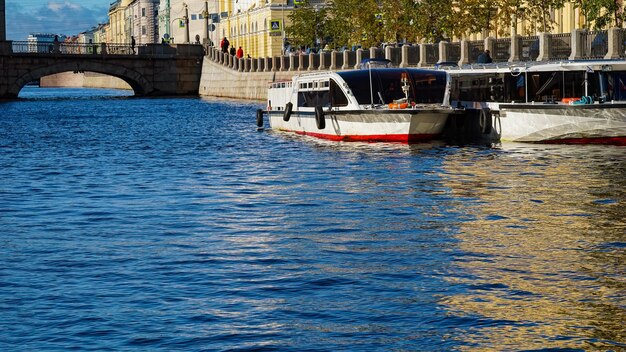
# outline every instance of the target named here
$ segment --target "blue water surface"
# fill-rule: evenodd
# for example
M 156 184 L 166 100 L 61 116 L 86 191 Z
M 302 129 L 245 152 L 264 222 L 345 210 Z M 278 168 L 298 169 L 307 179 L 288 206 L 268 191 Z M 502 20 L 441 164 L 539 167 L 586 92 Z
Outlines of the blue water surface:
M 623 147 L 505 144 L 498 146 L 456 146 L 438 142 L 414 145 L 328 142 L 255 128 L 255 111 L 262 103 L 192 98 L 133 98 L 123 91 L 26 87 L 18 100 L 0 104 L 0 351 L 129 350 L 174 351 L 475 351 L 495 350 L 570 351 L 626 349 L 626 151 Z

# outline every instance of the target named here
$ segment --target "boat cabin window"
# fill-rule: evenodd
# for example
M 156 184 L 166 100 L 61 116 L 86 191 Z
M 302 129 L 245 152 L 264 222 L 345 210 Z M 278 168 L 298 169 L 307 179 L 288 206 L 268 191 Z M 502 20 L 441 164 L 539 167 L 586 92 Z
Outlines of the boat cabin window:
M 451 92 L 451 100 L 488 102 L 499 101 L 522 101 L 524 89 L 521 90 L 521 96 L 518 95 L 518 90 L 507 86 L 505 84 L 504 74 L 493 73 L 481 74 L 471 74 L 465 74 L 455 75 L 452 77 Z M 513 80 L 513 88 L 517 81 L 517 77 Z
M 327 85 L 324 84 L 324 81 L 320 82 L 316 81 L 301 84 L 298 93 L 298 99 L 297 103 L 299 107 L 314 107 L 319 106 L 326 107 L 330 107 L 330 91 Z M 306 88 L 301 88 L 304 84 Z
M 441 103 L 443 102 L 446 89 L 447 80 L 445 75 L 436 75 L 433 73 L 421 73 L 417 72 L 412 74 L 414 85 L 414 101 L 417 103 Z
M 403 85 L 402 78 L 403 74 L 407 75 L 409 89 L 408 93 L 410 101 L 418 103 L 442 103 L 445 95 L 447 81 L 445 72 L 436 72 L 428 70 L 412 69 L 371 69 L 371 90 L 370 87 L 370 70 L 361 70 L 347 71 L 338 73 L 346 82 L 360 105 L 379 104 L 387 104 L 391 103 L 395 100 L 404 99 L 405 95 L 402 89 Z
M 544 102 L 556 102 L 566 98 L 579 98 L 586 95 L 607 100 L 626 100 L 626 72 L 587 72 L 587 83 L 585 83 L 585 71 L 555 71 L 550 72 L 532 72 L 516 74 L 504 73 L 490 73 L 484 74 L 462 73 L 452 77 L 451 101 L 508 102 L 523 102 L 527 101 Z
M 348 99 L 344 93 L 339 85 L 333 80 L 329 81 L 331 82 L 324 82 L 329 84 L 330 88 L 331 106 L 336 107 L 340 107 L 347 106 L 349 102 Z

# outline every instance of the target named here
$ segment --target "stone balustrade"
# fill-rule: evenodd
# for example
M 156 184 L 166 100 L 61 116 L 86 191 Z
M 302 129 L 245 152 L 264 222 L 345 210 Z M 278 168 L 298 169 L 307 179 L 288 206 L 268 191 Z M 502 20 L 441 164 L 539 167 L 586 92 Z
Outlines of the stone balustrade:
M 213 47 L 207 47 L 207 57 L 212 61 L 239 72 L 284 72 L 356 69 L 364 58 L 384 58 L 390 60 L 395 67 L 431 67 L 439 63 L 455 63 L 459 65 L 475 64 L 479 55 L 485 50 L 490 50 L 493 62 L 507 62 L 594 59 L 613 59 L 626 58 L 626 29 L 612 28 L 606 31 L 587 31 L 578 29 L 566 34 L 557 34 L 541 33 L 536 36 L 521 37 L 516 35 L 512 38 L 500 39 L 489 37 L 480 41 L 463 40 L 456 42 L 424 43 L 399 47 L 388 46 L 383 49 L 374 47 L 365 50 L 361 49 L 354 51 L 322 51 L 316 53 L 260 58 L 238 59 Z

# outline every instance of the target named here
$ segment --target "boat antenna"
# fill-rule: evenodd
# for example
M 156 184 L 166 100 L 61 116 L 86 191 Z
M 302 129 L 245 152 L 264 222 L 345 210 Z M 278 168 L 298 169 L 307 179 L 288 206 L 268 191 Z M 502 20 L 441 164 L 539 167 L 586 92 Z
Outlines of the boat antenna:
M 371 103 L 371 108 L 374 108 L 374 99 L 373 92 L 372 77 L 371 64 L 371 60 L 369 60 L 368 63 L 370 89 Z

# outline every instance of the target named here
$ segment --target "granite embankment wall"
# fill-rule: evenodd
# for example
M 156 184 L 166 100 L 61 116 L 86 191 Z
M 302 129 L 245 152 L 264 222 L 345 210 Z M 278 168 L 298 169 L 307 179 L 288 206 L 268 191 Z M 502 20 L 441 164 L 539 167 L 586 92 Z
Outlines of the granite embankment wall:
M 40 78 L 40 87 L 75 87 L 98 88 L 123 89 L 131 90 L 132 89 L 127 83 L 120 79 L 112 76 L 91 72 L 79 73 L 65 72 L 56 74 Z
M 239 99 L 262 101 L 267 100 L 267 91 L 269 82 L 286 80 L 290 80 L 296 72 L 240 72 L 213 61 L 206 56 L 203 61 L 202 75 L 200 83 L 199 94 L 205 96 Z

